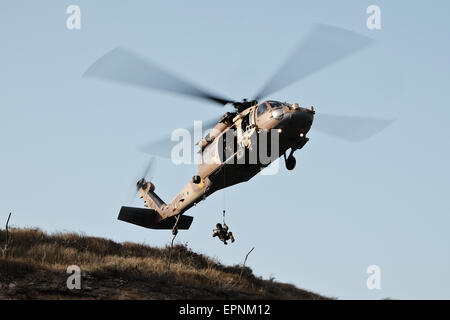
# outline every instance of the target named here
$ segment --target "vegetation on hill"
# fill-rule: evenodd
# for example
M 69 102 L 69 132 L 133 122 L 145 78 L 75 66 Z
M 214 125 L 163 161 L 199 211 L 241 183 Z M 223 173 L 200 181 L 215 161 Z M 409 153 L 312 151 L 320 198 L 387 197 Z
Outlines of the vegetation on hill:
M 238 265 L 226 266 L 215 260 L 192 251 L 187 246 L 177 245 L 173 247 L 157 248 L 135 243 L 117 243 L 110 240 L 73 233 L 64 233 L 48 234 L 38 229 L 11 229 L 10 240 L 6 249 L 6 230 L 0 230 L 0 299 L 323 299 L 324 297 L 295 287 L 294 285 L 267 280 L 255 276 L 250 268 Z M 67 278 L 71 275 L 66 273 L 69 265 L 78 265 L 82 272 L 82 289 L 69 290 L 66 284 Z

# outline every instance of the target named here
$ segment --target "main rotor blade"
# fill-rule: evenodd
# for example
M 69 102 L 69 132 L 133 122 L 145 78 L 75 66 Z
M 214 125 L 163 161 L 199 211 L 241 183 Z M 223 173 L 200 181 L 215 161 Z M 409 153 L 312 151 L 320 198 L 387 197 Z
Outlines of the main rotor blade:
M 278 70 L 259 92 L 254 99 L 259 100 L 277 91 L 286 87 L 294 82 L 304 78 L 360 50 L 373 42 L 371 38 L 344 29 L 326 25 L 318 24 L 313 29 L 309 35 L 297 48 L 284 64 Z
M 148 88 L 153 88 L 204 99 L 223 105 L 234 102 L 230 100 L 211 94 L 206 91 L 201 89 L 186 81 L 179 78 L 159 67 L 147 61 L 133 53 L 123 48 L 119 47 L 107 53 L 90 66 L 83 76 L 98 78 L 105 80 Z
M 371 118 L 350 116 L 346 116 L 325 114 L 320 114 L 320 113 L 315 116 L 312 128 L 322 132 L 348 141 L 357 142 L 365 140 L 375 135 L 383 130 L 393 123 L 395 120 Z
M 148 154 L 170 159 L 171 157 L 171 152 L 174 146 L 181 142 L 173 141 L 171 139 L 171 134 L 169 134 L 160 138 L 143 145 L 138 149 L 143 152 Z M 204 136 L 205 131 L 214 127 L 217 123 L 219 119 L 217 116 L 216 118 L 210 119 L 206 121 L 202 121 L 202 135 Z M 192 152 L 194 145 L 192 145 L 199 141 L 194 141 L 194 125 L 184 128 L 189 131 L 191 139 L 191 144 Z

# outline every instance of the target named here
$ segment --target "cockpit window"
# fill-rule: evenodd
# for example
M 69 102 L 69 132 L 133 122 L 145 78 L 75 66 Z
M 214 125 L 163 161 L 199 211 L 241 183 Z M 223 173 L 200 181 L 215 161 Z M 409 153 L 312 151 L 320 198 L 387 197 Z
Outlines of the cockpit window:
M 268 102 L 273 110 L 274 109 L 282 108 L 283 104 L 277 101 L 268 101 Z
M 267 103 L 263 103 L 261 104 L 260 104 L 257 111 L 257 115 L 260 116 L 268 110 L 268 108 L 266 104 Z

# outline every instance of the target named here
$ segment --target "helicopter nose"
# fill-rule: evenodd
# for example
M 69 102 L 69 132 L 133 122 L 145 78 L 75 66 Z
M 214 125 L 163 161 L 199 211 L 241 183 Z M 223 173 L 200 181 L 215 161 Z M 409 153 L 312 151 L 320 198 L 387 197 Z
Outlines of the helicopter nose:
M 303 111 L 298 111 L 294 112 L 285 113 L 280 123 L 280 128 L 288 135 L 293 137 L 301 134 L 306 135 L 309 131 L 311 127 L 313 120 L 313 114 L 309 112 Z

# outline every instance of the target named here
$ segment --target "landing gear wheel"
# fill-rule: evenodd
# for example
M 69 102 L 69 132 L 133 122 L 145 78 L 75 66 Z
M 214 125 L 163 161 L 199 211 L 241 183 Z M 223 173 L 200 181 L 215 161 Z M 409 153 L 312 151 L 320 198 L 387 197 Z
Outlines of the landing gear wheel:
M 290 155 L 286 160 L 285 162 L 286 166 L 287 169 L 289 170 L 293 170 L 295 168 L 296 164 L 296 160 L 294 156 Z

